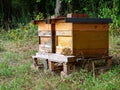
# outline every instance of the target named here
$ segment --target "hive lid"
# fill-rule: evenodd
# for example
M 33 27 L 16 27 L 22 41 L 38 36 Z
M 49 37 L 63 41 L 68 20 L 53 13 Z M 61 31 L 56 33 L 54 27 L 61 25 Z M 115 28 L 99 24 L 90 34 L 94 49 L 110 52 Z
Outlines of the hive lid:
M 50 24 L 51 23 L 55 23 L 60 21 L 60 22 L 73 23 L 112 23 L 112 19 L 108 18 L 55 18 L 53 19 L 38 20 L 33 20 L 32 22 L 33 24 L 37 24 L 39 22 L 45 22 Z M 63 21 L 61 21 L 61 20 L 62 20 Z
M 109 18 L 65 18 L 65 22 L 79 23 L 112 23 L 112 20 Z

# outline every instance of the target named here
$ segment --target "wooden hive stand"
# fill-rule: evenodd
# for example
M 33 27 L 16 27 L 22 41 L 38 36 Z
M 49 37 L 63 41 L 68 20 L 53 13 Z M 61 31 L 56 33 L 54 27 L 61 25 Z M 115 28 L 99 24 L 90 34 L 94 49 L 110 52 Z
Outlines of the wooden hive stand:
M 75 61 L 74 56 L 65 56 L 60 54 L 50 53 L 40 52 L 35 55 L 37 56 L 32 56 L 33 60 L 32 58 L 34 66 L 39 66 L 38 59 L 39 59 L 43 60 L 44 64 L 44 69 L 47 70 L 53 71 L 58 70 L 64 70 L 61 72 L 63 72 L 67 75 L 71 73 L 75 70 L 75 63 L 74 65 Z M 56 67 L 56 63 L 61 64 L 60 67 L 58 64 Z

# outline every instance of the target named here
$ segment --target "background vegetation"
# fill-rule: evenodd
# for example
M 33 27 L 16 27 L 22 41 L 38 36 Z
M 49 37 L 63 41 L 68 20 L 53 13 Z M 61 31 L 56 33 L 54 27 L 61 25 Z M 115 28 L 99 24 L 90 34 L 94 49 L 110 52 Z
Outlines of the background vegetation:
M 62 4 L 62 10 L 61 14 L 64 16 L 68 13 L 86 13 L 90 16 L 88 17 L 110 18 L 114 21 L 110 25 L 110 37 L 109 44 L 110 42 L 109 50 L 109 54 L 113 56 L 114 61 L 109 71 L 102 73 L 95 79 L 94 78 L 92 74 L 85 71 L 86 70 L 79 69 L 78 72 L 73 73 L 71 78 L 67 78 L 61 79 L 59 73 L 53 74 L 49 73 L 44 73 L 43 68 L 40 68 L 40 70 L 31 70 L 30 67 L 32 62 L 31 61 L 31 56 L 35 54 L 38 50 L 38 46 L 37 27 L 31 24 L 31 20 L 35 19 L 48 18 L 52 15 L 54 15 L 55 4 L 55 0 L 0 0 L 0 90 L 119 90 L 120 88 L 120 13 L 120 4 L 119 0 L 61 0 Z
M 0 27 L 5 28 L 3 29 L 8 30 L 10 28 L 15 28 L 20 25 L 18 24 L 20 23 L 25 24 L 29 22 L 33 19 L 38 19 L 42 17 L 42 18 L 46 18 L 52 16 L 50 15 L 54 15 L 55 7 L 56 0 L 0 0 Z M 67 13 L 85 13 L 89 15 L 89 17 L 96 17 L 107 18 L 111 18 L 113 20 L 113 24 L 111 24 L 111 32 L 116 32 L 120 34 L 120 28 L 119 30 L 120 24 L 120 8 L 120 4 L 119 0 L 60 0 L 62 5 L 61 13 L 64 17 Z

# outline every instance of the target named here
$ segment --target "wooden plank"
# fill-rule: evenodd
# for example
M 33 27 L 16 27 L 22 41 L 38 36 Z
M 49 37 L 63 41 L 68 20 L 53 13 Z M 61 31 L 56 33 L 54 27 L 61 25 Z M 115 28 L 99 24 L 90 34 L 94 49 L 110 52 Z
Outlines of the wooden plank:
M 65 22 L 64 18 L 59 19 L 55 18 L 57 19 L 51 19 L 51 24 L 60 23 L 65 23 Z
M 96 57 L 84 58 L 80 57 L 76 58 L 76 61 L 94 61 L 95 62 L 101 60 L 107 60 L 112 58 L 112 56 L 105 56 L 101 57 Z
M 69 13 L 68 15 L 67 13 L 67 18 L 82 18 L 80 17 L 84 18 L 87 18 L 89 16 L 86 14 L 81 14 L 73 13 Z
M 50 37 L 41 37 L 40 40 L 41 40 L 41 44 L 51 45 L 52 41 Z
M 40 53 L 36 53 L 36 57 L 42 59 L 48 59 L 49 61 L 58 62 L 74 62 L 75 61 L 74 56 L 66 56 L 59 54 L 51 53 L 39 52 Z
M 42 31 L 38 31 L 38 36 L 51 36 L 51 31 L 49 30 L 40 30 Z
M 55 24 L 56 30 L 56 31 L 59 30 L 72 30 L 72 23 L 57 23 Z
M 51 45 L 47 45 L 41 44 L 39 46 L 39 51 L 44 52 L 52 52 L 52 48 Z
M 70 30 L 61 30 L 63 31 L 57 30 L 56 33 L 57 36 L 72 36 L 72 31 Z
M 73 48 L 76 49 L 91 49 L 104 48 L 108 48 L 108 32 L 106 31 L 99 32 L 93 31 L 94 32 L 88 31 L 82 32 L 78 31 L 74 31 L 73 34 L 73 38 L 74 36 L 73 41 Z
M 47 24 L 43 21 L 41 22 L 39 22 L 38 25 L 38 31 L 45 30 L 51 30 L 51 24 Z
M 108 54 L 108 49 L 107 48 L 103 48 L 93 49 L 74 49 L 73 47 L 73 55 L 75 56 L 82 57 L 86 58 L 84 57 L 98 57 L 107 56 Z
M 73 30 L 86 31 L 108 31 L 109 25 L 107 24 L 88 24 L 84 23 L 82 24 L 78 23 L 74 23 L 73 26 Z
M 72 37 L 67 36 L 63 37 L 65 36 L 58 36 L 58 45 L 57 43 L 58 46 L 67 47 L 72 47 Z

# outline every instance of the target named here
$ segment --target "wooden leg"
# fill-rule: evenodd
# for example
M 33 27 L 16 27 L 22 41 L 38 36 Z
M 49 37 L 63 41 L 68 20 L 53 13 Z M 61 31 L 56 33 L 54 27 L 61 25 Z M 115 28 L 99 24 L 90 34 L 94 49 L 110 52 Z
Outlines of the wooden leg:
M 89 60 L 83 62 L 85 62 L 84 67 L 84 69 L 88 71 L 91 70 L 90 65 L 91 64 Z
M 33 64 L 34 66 L 38 66 L 38 62 L 37 58 L 33 58 Z
M 61 78 L 65 78 L 63 77 L 68 78 L 71 76 L 70 72 L 71 74 L 74 70 L 75 72 L 75 65 L 71 63 L 63 63 L 63 71 L 61 71 Z
M 33 63 L 31 66 L 31 69 L 37 71 L 39 70 L 39 66 L 37 58 L 34 58 L 32 59 Z
M 67 74 L 69 74 L 75 70 L 75 65 L 71 63 L 63 63 L 63 72 Z
M 91 61 L 92 65 L 92 68 L 93 76 L 95 79 L 95 65 L 94 61 Z
M 44 70 L 47 70 L 49 68 L 48 65 L 48 59 L 45 59 L 43 62 L 44 66 Z
M 110 67 L 112 63 L 112 59 L 107 59 L 106 62 L 106 67 L 109 68 Z
M 50 61 L 48 62 L 49 64 L 49 70 L 54 71 L 55 69 L 55 62 Z

